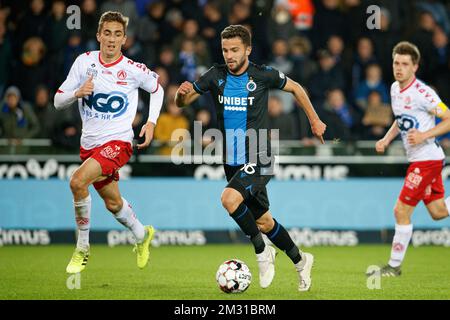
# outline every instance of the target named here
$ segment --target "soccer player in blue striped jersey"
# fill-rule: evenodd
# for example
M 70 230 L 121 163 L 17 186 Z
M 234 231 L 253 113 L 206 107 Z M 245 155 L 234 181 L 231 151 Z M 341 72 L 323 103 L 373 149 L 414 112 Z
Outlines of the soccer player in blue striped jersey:
M 266 234 L 273 244 L 286 253 L 293 262 L 299 275 L 299 291 L 308 291 L 311 285 L 311 270 L 314 260 L 313 255 L 300 251 L 294 243 L 285 228 L 273 218 L 270 212 L 266 186 L 272 176 L 273 157 L 270 151 L 268 117 L 268 99 L 269 89 L 279 89 L 293 94 L 297 102 L 305 112 L 310 122 L 312 133 L 324 143 L 323 136 L 326 126 L 319 118 L 303 88 L 297 83 L 274 68 L 256 65 L 248 60 L 251 50 L 251 33 L 242 25 L 230 25 L 221 32 L 222 49 L 225 65 L 215 65 L 206 72 L 194 83 L 184 82 L 178 89 L 175 100 L 178 107 L 188 106 L 201 95 L 209 91 L 213 97 L 217 113 L 219 128 L 224 136 L 224 167 L 228 184 L 222 194 L 221 200 L 223 206 L 253 243 L 258 262 L 260 286 L 266 289 L 271 283 L 275 273 L 274 265 L 276 250 L 264 243 L 262 233 Z M 248 135 L 252 131 L 257 134 Z

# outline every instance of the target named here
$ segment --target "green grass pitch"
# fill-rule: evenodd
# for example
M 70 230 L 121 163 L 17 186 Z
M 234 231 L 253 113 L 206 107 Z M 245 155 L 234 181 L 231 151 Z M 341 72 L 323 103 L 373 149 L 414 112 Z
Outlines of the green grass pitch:
M 365 271 L 368 265 L 381 263 L 387 260 L 390 250 L 390 246 L 368 245 L 353 247 L 316 247 L 306 249 L 315 255 L 315 263 L 313 271 L 313 284 L 310 292 L 303 293 L 297 292 L 297 275 L 290 261 L 283 253 L 279 253 L 276 262 L 276 274 L 272 285 L 267 289 L 261 289 L 258 284 L 257 265 L 251 245 L 209 245 L 201 247 L 183 246 L 152 248 L 150 265 L 142 271 L 136 267 L 135 256 L 130 245 L 111 248 L 101 245 L 92 245 L 91 255 L 87 268 L 81 274 L 81 289 L 69 290 L 66 285 L 67 276 L 65 269 L 74 247 L 66 245 L 53 245 L 46 247 L 20 247 L 8 246 L 0 248 L 0 300 L 12 299 L 202 299 L 226 300 L 231 299 L 281 299 L 285 300 L 304 299 L 450 299 L 450 249 L 443 247 L 409 247 L 401 278 L 382 278 L 381 289 L 368 290 L 366 283 Z M 231 258 L 237 258 L 246 262 L 252 272 L 253 280 L 248 290 L 242 294 L 233 295 L 222 293 L 215 282 L 215 274 L 218 267 L 222 262 Z

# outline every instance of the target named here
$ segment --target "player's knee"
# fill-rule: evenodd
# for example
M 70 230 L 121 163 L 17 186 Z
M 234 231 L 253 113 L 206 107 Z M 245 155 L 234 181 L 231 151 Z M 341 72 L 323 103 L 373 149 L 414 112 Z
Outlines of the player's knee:
M 106 199 L 105 201 L 104 199 L 105 205 L 105 206 L 107 209 L 109 211 L 114 214 L 118 213 L 122 208 L 123 204 L 122 200 L 120 199 Z
M 408 223 L 408 215 L 406 214 L 406 210 L 405 210 L 398 205 L 397 204 L 394 208 L 394 215 L 397 223 L 404 224 L 404 223 Z
M 230 214 L 232 213 L 236 210 L 239 205 L 237 198 L 230 192 L 227 190 L 226 190 L 222 193 L 221 200 L 222 205 Z
M 72 175 L 71 179 L 70 180 L 70 187 L 73 193 L 75 194 L 83 190 L 87 187 L 84 181 L 81 179 L 76 175 Z

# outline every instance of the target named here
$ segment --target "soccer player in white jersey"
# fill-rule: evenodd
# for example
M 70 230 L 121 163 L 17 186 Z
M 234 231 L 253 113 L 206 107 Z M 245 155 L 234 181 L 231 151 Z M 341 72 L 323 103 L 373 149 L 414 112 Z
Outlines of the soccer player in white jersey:
M 92 184 L 104 202 L 106 207 L 120 223 L 132 231 L 136 240 L 135 250 L 137 254 L 137 266 L 143 268 L 148 264 L 150 244 L 154 233 L 153 226 L 144 226 L 137 218 L 130 204 L 121 195 L 118 187 L 119 169 L 128 162 L 133 152 L 132 145 L 133 136 L 132 123 L 136 113 L 138 101 L 138 87 L 151 93 L 148 122 L 144 124 L 140 132 L 140 137 L 145 136 L 145 142 L 136 146 L 140 149 L 147 147 L 152 139 L 155 125 L 161 109 L 164 93 L 162 87 L 158 85 L 158 76 L 143 64 L 135 62 L 123 56 L 120 47 L 125 43 L 128 18 L 117 12 L 104 12 L 100 19 L 97 36 L 101 50 L 83 53 L 75 61 L 67 78 L 55 94 L 54 103 L 58 110 L 70 105 L 77 100 L 83 124 L 80 153 L 83 163 L 74 173 L 69 181 L 74 200 L 75 217 L 78 231 L 78 238 L 76 248 L 66 270 L 69 274 L 84 271 L 89 255 L 89 236 L 91 209 L 91 198 L 87 187 Z
M 376 143 L 376 152 L 383 153 L 390 143 L 400 133 L 406 151 L 407 159 L 410 164 L 406 174 L 405 182 L 394 208 L 396 223 L 390 259 L 387 265 L 381 268 L 381 276 L 399 276 L 401 272 L 401 266 L 412 235 L 413 227 L 411 220 L 411 216 L 417 204 L 422 200 L 433 220 L 440 220 L 449 216 L 450 196 L 444 200 L 444 187 L 441 174 L 445 157 L 444 153 L 440 145 L 436 142 L 435 138 L 450 131 L 450 113 L 435 91 L 415 77 L 420 59 L 420 52 L 414 44 L 407 42 L 400 42 L 393 48 L 393 71 L 396 82 L 391 86 L 391 100 L 395 121 L 384 137 Z M 435 117 L 440 117 L 443 121 L 435 126 Z

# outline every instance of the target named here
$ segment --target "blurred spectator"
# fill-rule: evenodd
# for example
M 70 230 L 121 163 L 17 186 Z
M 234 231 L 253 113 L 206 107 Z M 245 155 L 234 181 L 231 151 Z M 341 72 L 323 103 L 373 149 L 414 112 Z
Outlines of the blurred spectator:
M 51 14 L 45 28 L 45 37 L 44 39 L 47 46 L 47 56 L 51 64 L 51 68 L 49 68 L 49 75 L 51 84 L 62 83 L 65 79 L 63 67 L 64 67 L 64 49 L 68 40 L 69 34 L 69 30 L 66 26 L 66 6 L 64 0 L 54 0 L 51 9 Z
M 450 34 L 450 22 L 449 17 L 444 4 L 439 1 L 433 0 L 424 0 L 422 1 L 418 1 L 416 5 L 419 9 L 430 13 L 433 17 L 437 24 L 443 29 L 446 34 Z
M 273 60 L 268 64 L 271 66 L 282 72 L 287 75 L 290 75 L 293 70 L 294 63 L 289 59 L 289 50 L 288 43 L 283 39 L 278 39 L 273 43 L 272 48 L 272 52 Z M 287 92 L 277 90 L 270 93 L 274 96 L 281 100 L 280 104 L 284 112 L 290 112 L 294 107 L 294 99 L 293 95 Z
M 314 0 L 276 0 L 275 4 L 282 4 L 288 7 L 293 21 L 294 25 L 298 32 L 304 36 L 308 36 L 310 31 L 313 26 L 314 15 L 315 13 Z
M 414 33 L 410 41 L 415 44 L 419 48 L 421 53 L 421 57 L 420 68 L 418 69 L 417 76 L 423 80 L 429 83 L 431 77 L 430 66 L 433 62 L 433 32 L 436 27 L 436 23 L 432 15 L 428 12 L 421 12 L 419 16 L 419 20 L 418 29 Z
M 6 89 L 0 115 L 0 125 L 3 131 L 2 136 L 5 138 L 10 139 L 13 144 L 20 144 L 20 140 L 26 138 L 34 138 L 38 134 L 40 129 L 38 120 L 30 105 L 25 102 L 21 99 L 21 92 L 17 87 L 13 86 Z
M 330 140 L 337 139 L 348 141 L 352 139 L 352 130 L 356 123 L 356 120 L 353 111 L 348 103 L 342 90 L 338 89 L 333 89 L 328 92 L 326 101 L 323 106 L 323 108 L 326 114 L 325 121 L 327 124 L 327 130 L 325 133 L 325 138 Z
M 128 32 L 127 30 L 127 36 L 125 44 L 122 47 L 122 53 L 127 57 L 134 61 L 143 61 L 144 56 L 143 54 L 143 50 L 141 45 L 140 42 L 136 41 L 136 37 L 134 33 L 132 32 Z
M 164 144 L 159 150 L 158 154 L 165 155 L 171 155 L 172 150 L 174 141 L 171 141 L 172 134 L 175 130 L 180 129 L 184 129 L 185 131 L 182 137 L 185 138 L 188 136 L 190 127 L 188 119 L 183 115 L 183 110 L 177 107 L 174 101 L 174 98 L 172 94 L 167 95 L 166 102 L 166 111 L 160 114 L 158 121 L 154 134 L 154 138 Z
M 372 91 L 376 91 L 380 94 L 382 102 L 386 104 L 389 103 L 389 93 L 388 89 L 386 85 L 382 80 L 382 75 L 380 66 L 376 64 L 372 64 L 367 67 L 366 72 L 366 78 L 359 85 L 356 90 L 355 95 L 355 101 L 357 106 L 362 110 L 366 110 L 368 103 L 368 99 L 369 95 Z
M 45 26 L 47 22 L 47 18 L 45 10 L 45 0 L 33 0 L 29 2 L 29 8 L 25 14 L 19 22 L 16 33 L 16 37 L 14 37 L 15 42 L 14 46 L 15 50 L 14 50 L 17 55 L 20 54 L 21 49 L 24 42 L 28 39 L 32 37 L 37 37 L 44 38 Z
M 268 39 L 269 43 L 273 43 L 277 39 L 283 39 L 286 41 L 297 35 L 297 31 L 292 20 L 292 17 L 289 11 L 289 7 L 287 2 L 276 2 L 272 10 L 271 15 L 267 24 L 267 29 Z
M 362 138 L 368 140 L 377 140 L 382 138 L 386 133 L 388 128 L 392 125 L 393 119 L 392 111 L 390 106 L 382 101 L 382 97 L 378 91 L 371 91 L 368 97 L 368 102 L 362 120 L 362 124 L 364 125 L 365 131 Z
M 73 107 L 66 110 L 57 111 L 57 119 L 54 133 L 52 136 L 52 141 L 55 146 L 64 150 L 74 152 L 78 151 L 80 146 L 81 130 L 81 121 L 78 109 Z
M 192 82 L 196 80 L 197 72 L 197 60 L 194 47 L 194 42 L 191 40 L 185 39 L 182 43 L 181 49 L 178 58 L 178 64 L 180 68 L 180 73 L 184 80 Z
M 361 37 L 358 41 L 351 74 L 351 89 L 355 90 L 359 84 L 364 78 L 366 74 L 366 69 L 368 65 L 372 64 L 377 63 L 377 60 L 374 53 L 373 43 L 370 39 L 366 37 Z
M 10 75 L 10 68 L 12 56 L 12 50 L 10 41 L 6 34 L 6 28 L 4 23 L 0 22 L 0 97 L 3 97 L 3 92 L 8 82 Z
M 291 73 L 293 69 L 293 62 L 289 58 L 289 49 L 288 42 L 283 39 L 278 39 L 273 42 L 272 47 L 272 61 L 268 64 L 287 75 Z
M 158 44 L 160 44 L 165 7 L 164 3 L 158 1 L 148 5 L 146 13 L 139 21 L 138 27 L 138 31 L 137 36 L 142 45 L 143 55 L 144 56 L 143 61 L 146 64 L 150 66 L 155 62 L 157 54 L 156 49 Z
M 206 131 L 212 128 L 211 115 L 211 114 L 208 109 L 201 108 L 197 110 L 195 117 L 195 121 L 200 122 L 201 122 L 202 130 L 201 143 L 203 147 L 204 147 L 210 144 L 213 140 L 212 136 L 208 134 L 205 134 Z M 191 127 L 191 137 L 194 138 L 195 136 L 193 127 Z
M 191 53 L 190 44 L 187 44 L 186 40 L 192 43 L 193 47 L 192 50 L 196 58 L 196 64 L 205 66 L 210 64 L 210 60 L 209 49 L 205 41 L 199 34 L 199 27 L 198 22 L 192 19 L 188 19 L 184 23 L 182 34 L 180 34 L 174 39 L 172 47 L 175 52 L 183 51 Z
M 98 28 L 98 23 L 100 16 L 98 11 L 97 4 L 96 0 L 83 0 L 81 6 L 81 21 L 82 27 L 81 32 L 82 40 L 85 45 L 87 51 L 92 51 L 97 50 L 98 46 L 98 41 L 97 43 L 96 35 Z
M 158 74 L 159 78 L 158 77 L 158 82 L 166 91 L 166 89 L 171 82 L 172 82 L 167 70 L 164 66 L 157 66 L 153 71 Z
M 317 65 L 314 60 L 310 58 L 311 49 L 311 45 L 307 38 L 303 37 L 294 37 L 289 40 L 290 54 L 290 58 L 293 63 L 293 67 L 289 76 L 294 80 L 305 86 L 308 84 L 312 76 L 317 70 Z
M 433 83 L 440 94 L 441 99 L 446 102 L 450 100 L 450 93 L 448 89 L 450 86 L 450 45 L 448 37 L 443 31 L 441 27 L 436 27 L 433 36 L 433 52 L 434 54 L 433 59 L 434 63 L 431 74 L 433 75 Z
M 36 91 L 33 108 L 39 122 L 40 128 L 39 133 L 35 136 L 38 138 L 51 138 L 54 132 L 55 127 L 57 120 L 57 112 L 50 100 L 49 95 L 49 89 L 44 85 L 39 85 L 36 89 Z
M 284 113 L 283 108 L 282 101 L 279 97 L 275 96 L 270 96 L 268 101 L 269 129 L 279 129 L 279 140 L 291 140 L 295 139 L 295 128 L 294 119 L 292 115 Z
M 338 35 L 343 38 L 344 38 L 346 34 L 345 29 L 346 24 L 345 17 L 339 7 L 339 0 L 321 0 L 316 9 L 316 13 L 314 17 L 314 21 L 312 31 L 312 40 L 315 50 L 326 47 L 326 43 L 331 35 Z
M 384 81 L 389 83 L 393 82 L 392 67 L 392 51 L 394 47 L 401 39 L 399 33 L 394 31 L 391 27 L 391 13 L 385 8 L 381 9 L 380 25 L 380 29 L 376 29 L 372 30 L 369 34 L 374 46 L 377 58 L 382 69 L 383 77 Z
M 134 0 L 136 5 L 136 10 L 139 16 L 143 17 L 146 13 L 147 7 L 152 3 L 156 1 L 154 0 Z
M 357 39 L 363 35 L 367 30 L 366 22 L 368 16 L 366 12 L 368 6 L 373 3 L 370 3 L 366 0 L 343 0 L 344 7 L 345 21 L 345 31 L 347 34 L 345 39 L 348 46 L 351 46 L 356 43 Z
M 232 7 L 230 13 L 228 17 L 228 24 L 233 25 L 240 24 L 242 25 L 251 24 L 250 18 L 251 12 L 251 6 L 241 1 L 235 1 L 232 5 Z
M 159 54 L 159 60 L 156 66 L 163 67 L 167 72 L 171 83 L 179 83 L 181 82 L 179 73 L 179 69 L 176 64 L 176 59 L 174 50 L 169 46 L 164 46 Z
M 127 29 L 128 32 L 133 32 L 135 35 L 137 31 L 137 24 L 139 20 L 135 3 L 133 0 L 105 0 L 101 6 L 101 12 L 112 11 L 119 11 L 125 16 L 129 18 L 129 23 Z
M 223 29 L 227 26 L 227 22 L 221 12 L 219 7 L 217 3 L 212 1 L 208 1 L 205 5 L 203 9 L 203 15 L 204 17 L 201 29 L 201 33 L 203 37 L 208 43 L 211 55 L 214 60 L 213 62 L 219 63 L 222 55 L 221 44 L 221 39 L 220 35 Z
M 33 101 L 36 87 L 40 84 L 45 83 L 51 85 L 49 79 L 49 71 L 47 62 L 45 61 L 46 47 L 41 38 L 34 37 L 28 39 L 24 44 L 22 53 L 20 59 L 21 59 L 19 63 L 13 71 L 12 78 L 12 83 L 20 88 L 24 100 L 29 101 Z
M 69 36 L 68 42 L 65 48 L 64 53 L 64 77 L 68 74 L 71 67 L 76 58 L 81 54 L 85 52 L 85 50 L 84 45 L 82 41 L 81 34 L 78 30 L 72 30 Z
M 336 63 L 330 53 L 326 50 L 320 50 L 318 53 L 319 65 L 319 69 L 317 73 L 313 75 L 310 82 L 308 86 L 312 101 L 314 105 L 322 105 L 327 91 L 338 88 L 344 90 L 345 85 L 344 80 L 344 75 L 341 69 L 336 67 Z
M 343 39 L 337 35 L 332 35 L 327 41 L 327 49 L 335 60 L 336 66 L 342 70 L 346 76 L 346 79 L 348 79 L 348 74 L 352 73 L 351 72 L 352 64 L 352 52 L 349 48 L 345 46 Z

